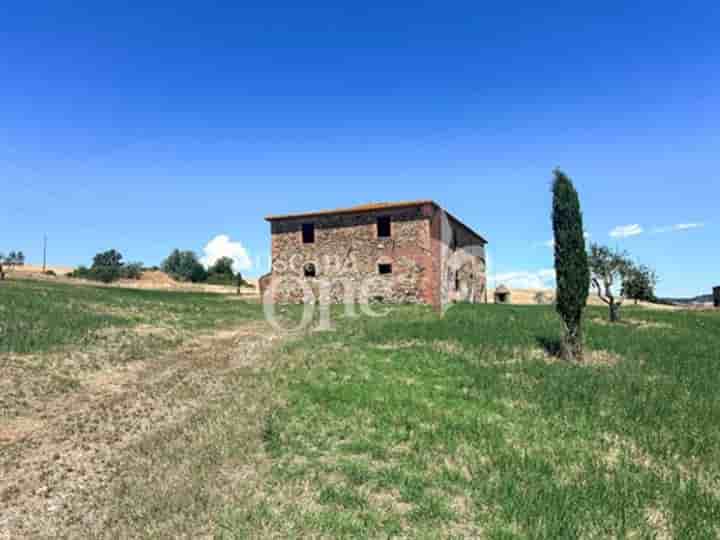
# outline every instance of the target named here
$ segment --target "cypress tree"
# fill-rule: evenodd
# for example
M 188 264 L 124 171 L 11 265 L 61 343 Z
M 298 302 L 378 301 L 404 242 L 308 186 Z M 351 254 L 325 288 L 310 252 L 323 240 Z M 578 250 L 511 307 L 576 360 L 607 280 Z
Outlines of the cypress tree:
M 581 361 L 583 357 L 582 328 L 582 315 L 588 298 L 590 282 L 590 275 L 584 235 L 583 221 L 578 195 L 570 179 L 560 169 L 555 169 L 552 188 L 553 196 L 553 208 L 552 217 L 555 243 L 554 248 L 556 277 L 557 281 L 557 295 L 556 308 L 564 324 L 564 333 L 561 344 L 562 357 L 567 360 Z

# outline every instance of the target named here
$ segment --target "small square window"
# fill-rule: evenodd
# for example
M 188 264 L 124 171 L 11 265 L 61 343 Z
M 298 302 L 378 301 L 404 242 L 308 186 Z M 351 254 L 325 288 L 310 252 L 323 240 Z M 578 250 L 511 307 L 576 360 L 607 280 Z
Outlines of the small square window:
M 387 238 L 391 237 L 391 220 L 389 216 L 383 216 L 377 218 L 377 234 L 378 238 Z
M 315 225 L 312 223 L 307 223 L 302 225 L 302 239 L 304 244 L 315 243 Z
M 315 264 L 311 263 L 306 263 L 303 268 L 305 278 L 306 277 L 316 277 L 316 268 Z
M 378 264 L 378 273 L 382 275 L 385 274 L 392 274 L 392 264 Z

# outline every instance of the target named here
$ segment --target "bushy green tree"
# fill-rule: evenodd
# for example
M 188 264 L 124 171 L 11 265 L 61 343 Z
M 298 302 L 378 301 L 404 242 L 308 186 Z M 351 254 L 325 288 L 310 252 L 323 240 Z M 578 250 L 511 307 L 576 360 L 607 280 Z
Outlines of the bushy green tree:
M 206 281 L 208 276 L 207 272 L 204 267 L 199 261 L 197 255 L 191 251 L 182 251 L 175 249 L 162 263 L 161 270 L 176 279 L 183 281 L 200 282 Z
M 94 256 L 92 266 L 84 277 L 88 279 L 109 283 L 120 279 L 123 265 L 122 261 L 123 257 L 121 253 L 114 249 L 98 253 Z
M 101 267 L 109 267 L 118 268 L 122 265 L 122 261 L 123 257 L 119 252 L 113 249 L 107 251 L 96 254 L 93 260 L 92 268 Z
M 561 343 L 562 358 L 578 361 L 583 359 L 582 317 L 589 293 L 590 275 L 586 250 L 582 215 L 578 195 L 571 180 L 561 170 L 555 169 L 552 187 L 553 200 L 552 223 L 553 221 L 555 266 L 557 283 L 556 308 L 563 322 L 564 334 Z
M 208 269 L 209 273 L 214 274 L 227 274 L 231 276 L 234 276 L 233 266 L 234 262 L 230 257 L 221 257 Z
M 621 295 L 634 300 L 637 305 L 637 301 L 656 302 L 655 288 L 658 280 L 657 275 L 654 270 L 645 265 L 633 265 L 622 285 Z
M 226 285 L 233 285 L 235 278 L 235 274 L 233 270 L 233 260 L 229 257 L 220 257 L 208 270 L 208 283 Z

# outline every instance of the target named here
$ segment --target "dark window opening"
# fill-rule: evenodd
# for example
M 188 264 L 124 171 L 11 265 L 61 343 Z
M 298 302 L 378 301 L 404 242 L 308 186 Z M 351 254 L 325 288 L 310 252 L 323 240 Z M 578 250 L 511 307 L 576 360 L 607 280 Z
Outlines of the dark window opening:
M 305 277 L 316 277 L 316 268 L 315 264 L 311 263 L 306 263 L 303 268 Z
M 457 248 L 457 237 L 456 232 L 453 228 L 450 244 L 450 249 L 454 252 Z
M 392 264 L 379 264 L 378 266 L 378 270 L 379 274 L 391 274 L 392 272 Z
M 460 290 L 460 279 L 459 272 L 456 272 L 455 275 L 455 291 Z
M 391 237 L 391 219 L 387 215 L 383 217 L 377 217 L 377 234 L 378 238 L 387 238 Z
M 315 239 L 315 225 L 312 223 L 307 223 L 302 225 L 302 239 L 304 244 L 314 243 Z

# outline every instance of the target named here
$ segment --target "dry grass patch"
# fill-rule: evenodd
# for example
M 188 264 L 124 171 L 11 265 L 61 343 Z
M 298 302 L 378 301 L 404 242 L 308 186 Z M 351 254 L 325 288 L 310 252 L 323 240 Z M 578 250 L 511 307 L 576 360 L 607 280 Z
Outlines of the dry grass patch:
M 672 325 L 665 322 L 644 320 L 631 318 L 624 318 L 619 321 L 614 323 L 609 321 L 609 320 L 598 317 L 594 317 L 589 320 L 595 324 L 603 326 L 628 326 L 634 329 L 644 330 L 649 329 L 673 329 Z
M 427 346 L 425 342 L 420 340 L 400 340 L 386 343 L 374 344 L 372 348 L 380 350 L 399 350 L 408 349 Z
M 445 354 L 456 355 L 461 355 L 466 354 L 467 350 L 460 342 L 453 340 L 440 340 L 436 341 L 433 341 L 431 345 L 431 349 L 436 352 Z
M 368 491 L 366 495 L 370 504 L 373 508 L 394 513 L 403 516 L 409 513 L 412 509 L 413 505 L 402 500 L 400 492 L 396 489 L 390 490 L 378 490 Z
M 525 360 L 538 360 L 548 364 L 562 363 L 567 364 L 558 355 L 544 348 L 538 347 L 533 347 L 529 348 L 514 348 L 508 360 L 501 360 L 492 363 L 502 365 L 508 365 L 520 363 Z M 616 365 L 623 360 L 620 355 L 606 350 L 598 349 L 588 350 L 587 348 L 584 352 L 584 358 L 582 362 L 578 362 L 572 365 L 592 367 L 611 367 Z
M 653 530 L 655 540 L 669 540 L 673 538 L 672 531 L 670 525 L 671 520 L 668 517 L 668 513 L 661 508 L 653 507 L 648 507 L 645 511 L 645 518 L 649 527 Z

